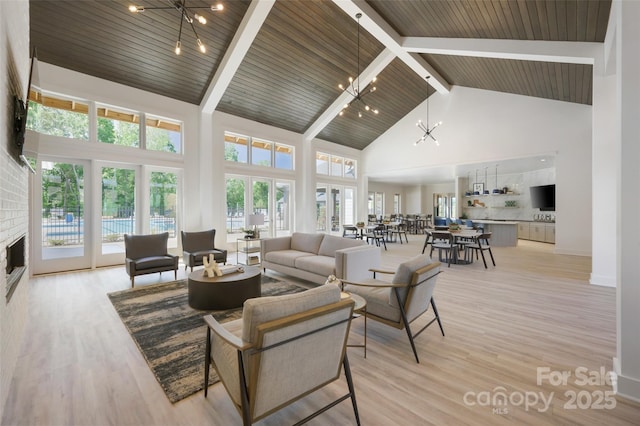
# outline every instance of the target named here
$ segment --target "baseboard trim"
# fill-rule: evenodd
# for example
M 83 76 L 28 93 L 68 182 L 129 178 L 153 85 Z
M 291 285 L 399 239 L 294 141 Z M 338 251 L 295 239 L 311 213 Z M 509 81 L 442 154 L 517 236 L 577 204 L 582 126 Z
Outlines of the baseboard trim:
M 558 248 L 557 245 L 555 249 L 554 247 L 554 254 L 570 255 L 581 256 L 591 257 L 593 253 L 589 250 L 590 251 L 576 250 L 572 249 Z
M 613 288 L 617 287 L 616 276 L 609 276 L 594 274 L 592 273 L 590 276 L 589 284 L 607 287 L 613 287 Z

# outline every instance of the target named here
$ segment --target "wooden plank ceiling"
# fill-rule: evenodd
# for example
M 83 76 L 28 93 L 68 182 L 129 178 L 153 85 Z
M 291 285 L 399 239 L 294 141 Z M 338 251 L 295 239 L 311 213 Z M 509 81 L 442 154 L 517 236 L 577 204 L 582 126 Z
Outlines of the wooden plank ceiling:
M 193 33 L 185 21 L 182 30 L 182 54 L 178 56 L 173 53 L 179 30 L 180 16 L 176 9 L 150 10 L 135 14 L 128 11 L 129 4 L 148 7 L 171 5 L 166 0 L 112 1 L 30 0 L 31 44 L 37 47 L 39 60 L 73 70 L 194 104 L 200 104 L 250 4 L 250 0 L 219 0 L 225 6 L 222 12 L 203 11 L 208 25 L 193 23 L 208 51 L 205 55 L 198 51 Z M 330 0 L 277 0 L 215 109 L 221 111 L 303 134 L 341 94 L 337 85 L 360 72 L 384 50 L 384 46 L 363 28 L 360 33 L 360 66 L 357 60 L 357 23 Z M 368 0 L 367 4 L 402 37 L 430 37 L 592 42 L 604 42 L 611 0 L 551 0 L 547 1 L 459 0 L 440 1 L 420 0 Z M 437 54 L 420 54 L 449 84 L 591 105 L 592 66 Z M 420 76 L 399 59 L 395 59 L 378 76 L 376 91 L 367 96 L 367 102 L 381 111 L 377 116 L 367 113 L 360 119 L 353 110 L 335 118 L 318 133 L 316 137 L 362 150 L 433 92 Z M 213 1 L 187 0 L 187 7 L 209 7 Z

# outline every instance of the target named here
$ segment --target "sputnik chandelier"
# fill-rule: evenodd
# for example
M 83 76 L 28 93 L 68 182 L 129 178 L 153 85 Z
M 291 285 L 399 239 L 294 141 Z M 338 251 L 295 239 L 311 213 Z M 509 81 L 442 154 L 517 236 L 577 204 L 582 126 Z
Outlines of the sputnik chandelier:
M 362 111 L 359 106 L 364 106 L 364 110 L 377 114 L 379 113 L 378 109 L 373 108 L 363 100 L 365 96 L 375 91 L 376 87 L 371 85 L 378 79 L 374 77 L 369 85 L 364 88 L 364 92 L 363 94 L 360 88 L 360 25 L 359 21 L 362 16 L 361 12 L 354 15 L 357 19 L 357 73 L 356 78 L 349 77 L 349 84 L 346 88 L 340 83 L 338 87 L 354 98 L 344 106 L 338 115 L 342 116 L 345 110 L 355 102 L 358 107 L 358 117 L 362 118 Z
M 440 145 L 437 139 L 432 134 L 433 130 L 442 124 L 442 121 L 436 123 L 433 127 L 429 128 L 429 102 L 428 85 L 427 87 L 427 99 L 426 106 L 427 112 L 426 119 L 426 123 L 424 123 L 420 119 L 416 124 L 416 126 L 421 129 L 424 133 L 422 137 L 415 142 L 414 145 L 418 145 L 421 142 L 425 141 L 429 136 L 433 140 L 437 147 Z M 430 76 L 426 76 L 427 82 L 429 81 Z
M 186 7 L 186 0 L 167 0 L 169 5 L 165 6 L 149 7 L 130 5 L 128 10 L 134 13 L 141 13 L 147 10 L 159 10 L 176 9 L 180 14 L 180 26 L 178 35 L 178 39 L 175 46 L 175 51 L 176 55 L 180 55 L 181 51 L 181 39 L 183 23 L 186 21 L 190 26 L 195 36 L 198 47 L 202 53 L 206 53 L 206 48 L 199 37 L 192 21 L 196 20 L 203 25 L 207 24 L 207 20 L 204 16 L 192 11 L 198 9 L 207 9 L 215 12 L 223 10 L 223 5 L 221 4 L 203 7 Z

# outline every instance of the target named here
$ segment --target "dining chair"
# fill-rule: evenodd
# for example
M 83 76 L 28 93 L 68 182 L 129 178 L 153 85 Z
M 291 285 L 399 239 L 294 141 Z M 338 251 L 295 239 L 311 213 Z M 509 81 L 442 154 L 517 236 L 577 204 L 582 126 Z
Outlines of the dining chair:
M 456 247 L 453 236 L 450 232 L 432 231 L 432 238 L 430 256 L 431 258 L 433 253 L 434 249 L 438 249 L 438 258 L 442 261 L 442 252 L 444 251 L 446 256 L 446 260 L 450 268 L 451 262 L 455 260 L 455 254 Z
M 473 253 L 474 251 L 477 259 L 478 259 L 478 251 L 481 255 L 484 263 L 485 269 L 488 269 L 484 253 L 484 251 L 488 251 L 490 255 L 494 268 L 496 265 L 489 241 L 492 235 L 489 231 L 489 233 L 483 233 L 474 238 L 475 241 L 465 247 L 465 250 L 469 250 L 471 253 L 471 260 L 473 260 Z
M 403 245 L 402 236 L 404 236 L 406 242 L 408 243 L 407 231 L 406 230 L 406 225 L 403 223 L 398 222 L 388 229 L 387 233 L 388 232 L 390 236 L 390 240 L 392 241 L 396 241 L 396 237 L 399 241 Z
M 381 224 L 376 226 L 369 230 L 365 235 L 367 243 L 371 243 L 369 242 L 372 241 L 379 247 L 384 244 L 385 251 L 387 250 L 386 241 L 386 229 L 385 225 Z
M 422 254 L 424 254 L 426 250 L 429 245 L 432 245 L 433 240 L 432 231 L 428 230 L 426 230 L 426 234 L 424 243 L 422 251 Z
M 344 238 L 359 239 L 361 238 L 360 233 L 357 227 L 353 225 L 343 225 L 343 235 L 342 235 Z

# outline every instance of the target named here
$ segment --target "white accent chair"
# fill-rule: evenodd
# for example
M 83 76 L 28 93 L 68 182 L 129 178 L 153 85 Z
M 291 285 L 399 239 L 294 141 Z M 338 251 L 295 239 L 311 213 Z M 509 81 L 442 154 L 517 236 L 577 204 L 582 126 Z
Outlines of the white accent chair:
M 271 414 L 339 378 L 342 368 L 345 374 L 349 392 L 302 420 L 300 424 L 313 418 L 346 399 L 351 399 L 357 424 L 360 424 L 353 383 L 346 352 L 346 347 L 354 305 L 350 298 L 341 298 L 340 288 L 335 285 L 324 285 L 300 293 L 251 299 L 245 301 L 242 319 L 220 324 L 210 315 L 203 317 L 208 326 L 207 333 L 204 394 L 207 395 L 209 368 L 212 363 L 225 388 L 242 417 L 244 425 L 249 425 Z
M 441 262 L 434 262 L 426 255 L 418 255 L 400 264 L 395 272 L 394 271 L 372 268 L 373 278 L 355 281 L 341 280 L 344 291 L 356 294 L 362 297 L 367 301 L 366 310 L 367 317 L 398 329 L 405 329 L 408 336 L 417 364 L 419 360 L 414 341 L 417 336 L 436 320 L 443 336 L 445 335 L 436 305 L 433 299 L 433 294 L 437 276 L 440 272 Z M 415 334 L 411 331 L 410 324 L 428 310 L 431 305 L 435 317 Z M 375 279 L 375 273 L 395 274 L 391 282 Z

